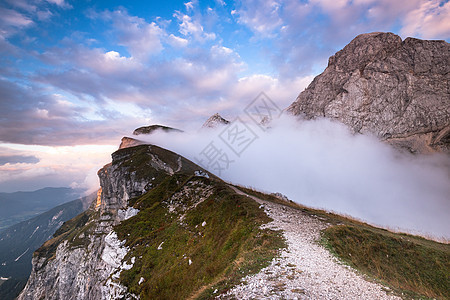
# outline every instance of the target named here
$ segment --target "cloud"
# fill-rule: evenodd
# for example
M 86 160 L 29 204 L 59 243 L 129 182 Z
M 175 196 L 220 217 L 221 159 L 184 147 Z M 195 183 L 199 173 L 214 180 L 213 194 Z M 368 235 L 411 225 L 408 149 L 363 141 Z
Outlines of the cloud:
M 199 20 L 194 19 L 190 16 L 176 11 L 174 17 L 178 19 L 179 23 L 179 32 L 183 35 L 187 37 L 191 37 L 200 42 L 204 42 L 210 40 L 216 40 L 216 34 L 211 32 L 206 32 L 201 24 Z
M 104 165 L 111 161 L 110 154 L 117 149 L 117 146 L 101 145 L 67 146 L 61 147 L 39 146 L 27 146 L 15 144 L 8 144 L 0 149 L 0 153 L 19 153 L 17 159 L 22 161 L 14 164 L 8 163 L 4 164 L 0 164 L 0 190 L 6 192 L 11 192 L 19 190 L 33 190 L 45 187 L 71 186 L 88 190 L 95 190 L 98 186 L 98 180 L 94 175 Z M 25 162 L 22 160 L 29 160 L 32 162 Z M 22 159 L 29 156 L 30 158 Z M 16 155 L 9 155 L 12 157 Z
M 237 17 L 238 22 L 249 28 L 253 33 L 252 39 L 261 40 L 261 49 L 281 78 L 290 78 L 319 73 L 325 68 L 329 57 L 349 43 L 356 35 L 367 32 L 380 31 L 389 31 L 400 32 L 403 38 L 414 36 L 423 38 L 446 39 L 450 38 L 449 19 L 449 1 L 441 2 L 437 0 L 421 0 L 401 1 L 379 0 L 311 0 L 307 1 L 285 0 L 267 1 L 253 0 L 243 2 L 238 4 L 236 10 L 231 11 L 231 15 Z
M 257 74 L 242 78 L 237 75 L 246 67 L 241 58 L 235 50 L 224 46 L 219 43 L 200 48 L 197 44 L 190 45 L 188 40 L 171 34 L 162 40 L 169 39 L 183 47 L 184 55 L 166 60 L 159 57 L 151 58 L 145 62 L 133 56 L 129 57 L 114 50 L 90 47 L 70 38 L 65 38 L 56 46 L 48 48 L 36 57 L 50 67 L 35 73 L 25 80 L 27 87 L 6 82 L 2 85 L 5 99 L 12 100 L 4 103 L 3 112 L 3 127 L 0 131 L 3 142 L 72 145 L 76 143 L 89 143 L 93 139 L 103 138 L 108 143 L 120 138 L 120 134 L 149 122 L 166 122 L 173 126 L 181 127 L 200 124 L 215 111 L 225 112 L 231 115 L 237 114 L 241 109 L 240 102 L 252 99 L 261 91 L 274 94 L 286 107 L 311 78 L 304 82 L 300 82 L 302 77 L 279 81 L 276 76 Z M 118 14 L 118 19 L 129 20 L 130 16 L 122 11 L 100 13 L 109 23 L 113 15 Z M 131 19 L 146 26 L 141 19 Z M 112 25 L 117 31 L 117 24 Z
M 64 0 L 47 0 L 48 3 L 54 4 L 64 9 L 68 9 L 73 8 L 71 5 Z
M 285 116 L 270 124 L 271 129 L 264 131 L 253 123 L 246 123 L 259 137 L 238 156 L 232 152 L 233 145 L 231 141 L 225 142 L 218 137 L 225 128 L 180 134 L 155 133 L 146 138 L 149 143 L 156 144 L 181 154 L 193 161 L 205 160 L 201 155 L 202 150 L 212 141 L 219 150 L 228 155 L 228 159 L 232 161 L 228 168 L 222 163 L 221 178 L 234 183 L 253 187 L 268 192 L 281 192 L 294 201 L 309 206 L 346 214 L 373 224 L 401 231 L 450 239 L 449 220 L 450 202 L 448 196 L 450 192 L 449 179 L 450 158 L 444 155 L 415 156 L 397 151 L 373 137 L 360 135 L 352 135 L 345 126 L 327 120 L 299 121 Z M 217 165 L 211 164 L 209 170 L 219 175 Z
M 30 83 L 25 86 L 10 81 L 0 80 L 0 129 L 0 141 L 4 143 L 16 143 L 42 145 L 70 145 L 98 143 L 117 143 L 123 135 L 127 132 L 127 128 L 135 128 L 146 122 L 147 118 L 144 112 L 137 114 L 126 116 L 126 110 L 122 111 L 115 110 L 112 114 L 109 108 L 109 102 L 105 102 L 103 107 L 88 101 L 84 104 L 81 100 L 77 105 L 72 103 L 62 94 L 49 94 L 47 90 Z
M 282 2 L 277 0 L 264 1 L 258 0 L 251 0 L 242 2 L 240 8 L 232 14 L 236 15 L 237 13 L 239 22 L 246 25 L 256 33 L 265 37 L 272 36 L 273 33 L 280 29 L 283 24 L 283 20 L 280 14 L 280 9 L 282 5 Z
M 8 37 L 14 34 L 24 27 L 30 26 L 34 23 L 32 19 L 14 10 L 2 7 L 0 7 L 0 14 L 3 18 L 0 18 L 0 36 L 4 37 Z
M 225 1 L 223 0 L 215 0 L 216 3 L 221 6 L 226 6 L 227 5 Z
M 40 161 L 37 157 L 30 155 L 31 156 L 13 155 L 6 156 L 0 155 L 0 165 L 13 164 L 21 163 L 34 164 L 38 163 Z
M 120 9 L 122 10 L 108 11 L 104 12 L 103 15 L 106 19 L 112 22 L 115 31 L 117 35 L 119 45 L 125 46 L 131 54 L 131 56 L 141 60 L 146 60 L 152 55 L 159 53 L 164 49 L 161 40 L 162 36 L 166 33 L 154 22 L 148 23 L 142 18 L 134 16 L 130 16 L 126 10 Z
M 14 7 L 27 12 L 36 12 L 38 9 L 36 5 L 32 1 L 26 0 L 5 0 L 5 2 Z
M 56 8 L 51 4 L 56 4 L 58 8 L 62 8 L 67 9 L 73 7 L 63 0 L 40 1 L 32 0 L 7 0 L 0 3 L 0 14 L 2 17 L 0 20 L 0 37 L 9 38 L 17 34 L 21 34 L 23 38 L 26 36 L 26 30 L 35 26 L 40 22 L 44 21 L 47 22 L 55 15 L 52 11 Z
M 174 47 L 186 47 L 188 44 L 188 40 L 174 35 L 172 34 L 170 34 L 168 38 L 168 43 Z
M 193 10 L 194 8 L 194 4 L 198 4 L 193 2 L 195 1 L 190 1 L 185 3 L 184 4 L 184 5 L 187 11 Z
M 450 2 L 441 3 L 440 1 L 428 0 L 430 1 L 425 1 L 418 7 L 407 14 L 403 21 L 403 27 L 401 30 L 402 35 L 411 36 L 417 35 L 424 38 L 429 39 L 437 38 L 441 39 L 450 37 Z
M 165 61 L 160 59 L 145 65 L 134 59 L 121 56 L 118 52 L 99 49 L 91 49 L 70 42 L 66 47 L 50 49 L 41 56 L 43 60 L 56 66 L 66 66 L 60 71 L 56 71 L 39 74 L 34 78 L 39 83 L 52 86 L 76 96 L 80 99 L 94 97 L 98 105 L 103 106 L 101 102 L 112 101 L 118 103 L 133 103 L 145 109 L 150 109 L 162 119 L 175 111 L 183 111 L 187 107 L 207 106 L 210 101 L 219 101 L 220 95 L 229 91 L 232 86 L 239 83 L 237 74 L 243 67 L 240 56 L 231 49 L 220 45 L 214 45 L 209 48 L 186 48 L 184 56 Z

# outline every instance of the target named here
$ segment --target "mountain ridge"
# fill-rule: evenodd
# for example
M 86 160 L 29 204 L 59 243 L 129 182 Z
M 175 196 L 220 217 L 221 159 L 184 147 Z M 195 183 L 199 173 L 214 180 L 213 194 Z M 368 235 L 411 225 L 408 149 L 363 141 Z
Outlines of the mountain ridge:
M 375 32 L 359 35 L 341 50 L 329 58 L 328 66 L 297 98 L 287 109 L 289 113 L 309 119 L 321 117 L 333 119 L 345 124 L 355 132 L 375 135 L 380 139 L 400 148 L 407 149 L 412 152 L 427 153 L 438 151 L 449 153 L 450 149 L 450 94 L 449 85 L 450 63 L 450 45 L 444 41 L 430 41 L 411 38 L 406 38 L 403 42 L 400 37 L 392 33 Z
M 10 226 L 26 220 L 42 213 L 58 205 L 80 198 L 82 193 L 81 190 L 76 190 L 64 187 L 57 188 L 49 187 L 32 191 L 21 191 L 10 193 L 0 193 L 0 231 Z
M 165 298 L 176 289 L 173 284 L 183 285 L 182 298 L 220 279 L 224 272 L 238 272 L 233 261 L 249 251 L 247 244 L 261 243 L 270 237 L 261 249 L 274 248 L 263 251 L 264 255 L 274 256 L 281 241 L 274 232 L 265 230 L 263 235 L 259 225 L 267 218 L 257 204 L 249 202 L 246 198 L 235 194 L 217 177 L 177 154 L 153 145 L 141 145 L 118 150 L 112 154 L 112 163 L 105 165 L 98 173 L 101 185 L 100 201 L 88 211 L 65 223 L 57 232 L 54 238 L 37 250 L 33 259 L 33 271 L 19 299 L 51 298 L 70 299 L 89 299 L 134 298 L 140 293 Z M 160 268 L 173 270 L 174 281 L 167 282 L 158 274 Z M 175 256 L 163 250 L 172 246 L 177 248 Z M 211 264 L 201 263 L 201 256 L 210 257 Z M 141 269 L 142 264 L 146 264 L 148 257 L 153 257 L 148 266 Z M 184 243 L 179 244 L 180 238 L 193 247 L 187 249 Z M 154 267 L 157 271 L 154 276 L 147 275 Z M 239 273 L 230 277 L 234 280 L 243 274 Z M 227 226 L 222 225 L 230 220 L 235 220 Z M 156 266 L 152 261 L 160 261 Z M 197 270 L 194 274 L 190 269 Z M 140 277 L 147 283 L 142 283 Z

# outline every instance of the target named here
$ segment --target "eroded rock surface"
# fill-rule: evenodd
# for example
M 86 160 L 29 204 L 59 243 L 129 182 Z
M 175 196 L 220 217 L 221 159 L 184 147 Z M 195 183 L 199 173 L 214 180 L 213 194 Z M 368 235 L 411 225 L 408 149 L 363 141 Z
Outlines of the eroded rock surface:
M 339 52 L 329 58 L 328 66 L 323 73 L 316 77 L 306 90 L 302 92 L 287 110 L 294 115 L 299 115 L 308 119 L 320 117 L 335 119 L 349 126 L 354 132 L 374 134 L 380 139 L 414 152 L 427 153 L 437 151 L 450 152 L 450 44 L 444 41 L 434 41 L 409 38 L 403 40 L 395 34 L 377 32 L 359 35 Z
M 129 250 L 124 245 L 124 241 L 119 241 L 113 229 L 114 225 L 137 214 L 138 210 L 129 206 L 128 200 L 134 197 L 138 197 L 152 188 L 158 175 L 165 174 L 170 175 L 185 168 L 186 161 L 176 154 L 158 147 L 149 145 L 119 150 L 112 155 L 112 163 L 106 165 L 98 173 L 100 179 L 101 189 L 100 203 L 94 203 L 86 213 L 71 220 L 66 229 L 62 228 L 55 238 L 43 245 L 34 255 L 32 272 L 27 284 L 18 299 L 135 299 L 135 295 L 128 293 L 126 288 L 119 281 L 120 272 L 133 266 L 135 258 L 124 259 Z M 142 163 L 134 160 L 145 157 Z

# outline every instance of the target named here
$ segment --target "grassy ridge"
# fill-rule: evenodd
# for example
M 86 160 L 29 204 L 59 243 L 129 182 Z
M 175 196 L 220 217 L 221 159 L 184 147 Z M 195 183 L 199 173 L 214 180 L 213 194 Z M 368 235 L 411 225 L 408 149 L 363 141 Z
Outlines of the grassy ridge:
M 120 239 L 127 239 L 126 243 L 131 249 L 126 258 L 137 257 L 136 262 L 132 268 L 121 273 L 120 281 L 133 293 L 144 299 L 185 299 L 190 297 L 206 299 L 212 296 L 215 289 L 219 292 L 225 291 L 247 274 L 256 272 L 268 264 L 277 254 L 279 249 L 285 245 L 280 233 L 259 229 L 260 225 L 270 220 L 254 201 L 238 195 L 223 182 L 200 177 L 193 177 L 177 174 L 162 181 L 160 185 L 141 197 L 132 200 L 132 204 L 141 210 L 138 215 L 119 224 L 115 229 Z M 197 181 L 213 187 L 212 194 L 197 206 L 184 212 L 169 213 L 165 200 L 186 186 Z M 180 215 L 185 215 L 181 222 Z M 139 284 L 142 277 L 144 281 Z M 157 249 L 160 244 L 162 249 Z
M 386 283 L 391 287 L 408 295 L 414 297 L 421 295 L 432 298 L 450 299 L 450 253 L 449 246 L 424 240 L 420 242 L 420 238 L 376 230 L 363 226 L 341 225 L 331 227 L 325 230 L 323 234 L 325 241 L 334 253 L 349 264 L 366 273 Z
M 406 234 L 392 232 L 371 226 L 362 222 L 320 210 L 308 208 L 291 201 L 284 201 L 274 196 L 260 192 L 250 188 L 237 187 L 247 193 L 265 200 L 292 207 L 312 216 L 317 216 L 332 225 L 321 233 L 323 238 L 321 242 L 334 254 L 347 263 L 364 273 L 390 287 L 395 291 L 409 298 L 427 298 L 450 299 L 450 245 L 436 242 L 419 237 Z

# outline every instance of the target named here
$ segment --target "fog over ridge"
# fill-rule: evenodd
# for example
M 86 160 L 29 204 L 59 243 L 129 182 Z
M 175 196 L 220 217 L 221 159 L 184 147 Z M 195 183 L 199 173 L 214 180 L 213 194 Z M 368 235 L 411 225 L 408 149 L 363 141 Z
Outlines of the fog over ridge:
M 171 133 L 157 132 L 149 136 L 138 136 L 147 142 L 164 147 L 197 162 L 200 157 L 200 152 L 212 141 L 233 160 L 227 169 L 218 174 L 217 170 L 210 168 L 211 172 L 228 181 L 270 192 L 281 192 L 294 201 L 304 205 L 345 214 L 382 227 L 449 240 L 450 234 L 450 156 L 442 154 L 424 155 L 414 155 L 402 153 L 379 141 L 374 137 L 360 134 L 354 135 L 343 125 L 325 119 L 300 122 L 289 116 L 283 116 L 271 123 L 271 128 L 265 131 L 251 122 L 246 123 L 259 137 L 243 151 L 240 157 L 236 156 L 218 137 L 225 127 L 189 133 Z

